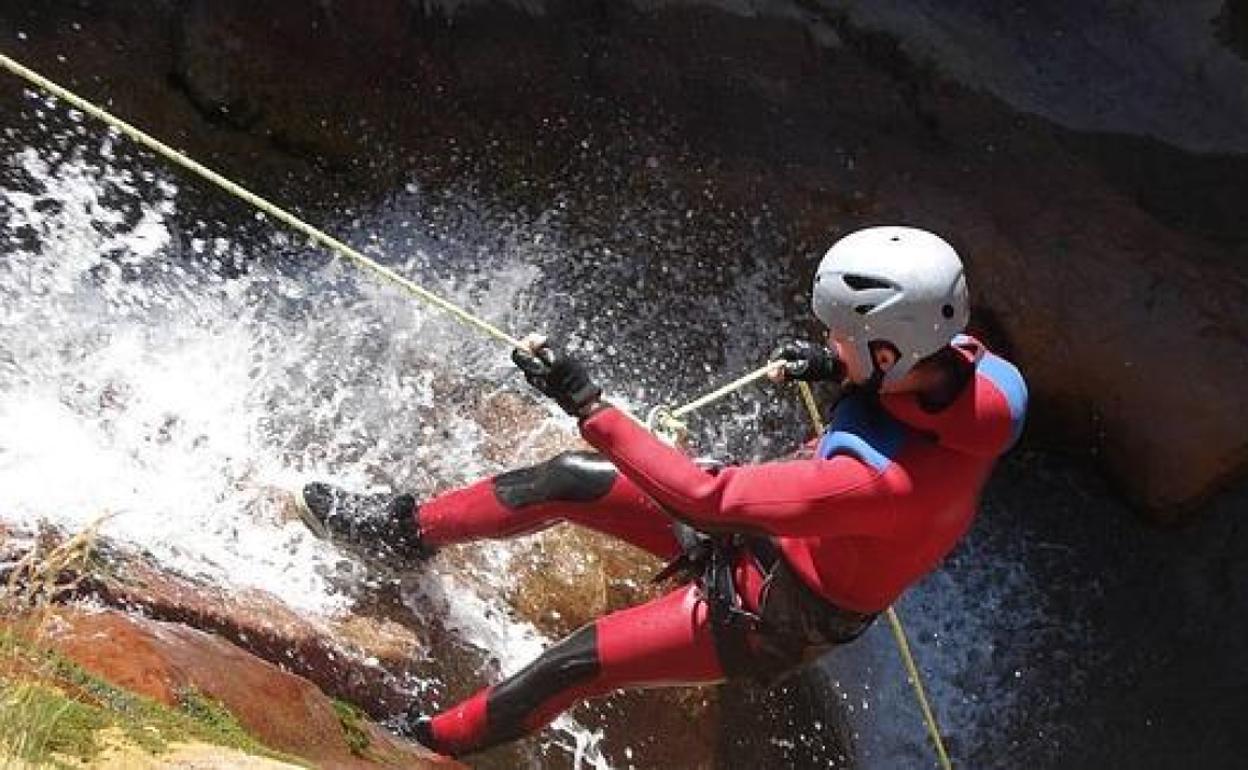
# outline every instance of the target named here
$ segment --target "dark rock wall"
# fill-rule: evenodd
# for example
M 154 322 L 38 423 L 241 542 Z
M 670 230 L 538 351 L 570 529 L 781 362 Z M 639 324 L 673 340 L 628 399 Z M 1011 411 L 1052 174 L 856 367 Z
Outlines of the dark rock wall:
M 468 183 L 524 211 L 563 207 L 577 227 L 609 237 L 625 211 L 638 206 L 688 208 L 690 238 L 711 255 L 733 247 L 734 233 L 761 213 L 775 234 L 766 256 L 791 263 L 795 295 L 824 247 L 845 230 L 881 221 L 906 221 L 946 233 L 965 253 L 979 310 L 976 326 L 1021 361 L 1033 388 L 1032 440 L 1096 454 L 1133 501 L 1164 514 L 1190 507 L 1244 470 L 1248 415 L 1241 389 L 1248 367 L 1245 279 L 1248 167 L 1238 133 L 1245 112 L 1225 93 L 1243 12 L 1237 4 L 1164 13 L 1145 2 L 1131 19 L 1096 15 L 1095 7 L 1007 15 L 962 2 L 940 14 L 934 4 L 659 3 L 419 4 L 389 0 L 370 3 L 366 12 L 339 2 L 62 1 L 0 8 L 3 49 L 293 208 L 330 221 L 345 206 L 379 198 L 412 178 L 430 186 Z M 1174 97 L 1153 102 L 1114 79 L 1136 54 L 1138 43 L 1156 54 L 1147 66 L 1207 61 L 1206 76 L 1164 80 Z M 1049 119 L 1067 119 L 1078 128 L 1140 125 L 1139 137 L 1071 130 Z M 199 185 L 185 185 L 210 215 L 229 206 Z M 627 248 L 663 252 L 666 240 L 638 234 Z M 1210 109 L 1185 121 L 1169 113 L 1203 103 Z M 20 86 L 6 76 L 0 96 L 10 106 Z M 1195 30 L 1205 29 L 1205 59 L 1195 58 Z M 1068 46 L 1053 29 L 1083 30 Z M 1187 35 L 1157 32 L 1168 18 Z
M 1196 153 L 1248 152 L 1248 93 L 1241 87 L 1248 73 L 1242 47 L 1242 4 L 1236 0 L 1190 0 L 1181 4 L 1165 0 L 1054 0 L 1050 2 L 1005 4 L 988 0 L 820 0 L 812 5 L 841 10 L 856 24 L 897 36 L 910 56 L 931 60 L 957 81 L 987 91 L 1016 110 L 1038 115 L 1078 131 L 1147 136 Z
M 1215 21 L 1218 39 L 1242 58 L 1248 61 L 1248 4 L 1240 0 L 1228 0 L 1224 4 Z

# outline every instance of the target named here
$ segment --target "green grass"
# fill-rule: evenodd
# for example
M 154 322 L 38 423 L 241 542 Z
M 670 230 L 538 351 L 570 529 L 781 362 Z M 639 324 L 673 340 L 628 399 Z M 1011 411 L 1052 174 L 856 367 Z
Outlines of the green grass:
M 98 709 L 67 698 L 60 692 L 41 685 L 28 683 L 12 686 L 5 680 L 0 698 L 0 738 L 8 755 L 35 764 L 56 767 L 70 767 L 58 758 L 71 757 L 88 760 L 100 753 L 96 734 L 110 725 L 110 720 Z
M 353 755 L 364 758 L 369 758 L 370 738 L 363 725 L 366 718 L 362 712 L 350 704 L 334 698 L 333 705 L 349 749 Z

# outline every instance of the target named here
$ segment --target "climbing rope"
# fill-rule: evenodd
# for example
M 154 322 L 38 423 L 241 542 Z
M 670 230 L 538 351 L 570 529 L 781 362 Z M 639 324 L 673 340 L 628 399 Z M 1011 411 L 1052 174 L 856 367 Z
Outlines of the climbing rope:
M 928 732 L 938 756 L 941 765 L 944 770 L 952 770 L 952 765 L 940 732 L 933 709 L 928 700 L 916 662 L 911 652 L 908 640 L 900 618 L 894 607 L 889 606 L 886 615 L 894 637 L 921 710 Z
M 702 408 L 764 377 L 773 368 L 773 364 L 769 363 L 752 372 L 729 383 L 685 405 L 671 411 L 671 415 L 675 420 Z
M 522 347 L 521 342 L 492 324 L 468 312 L 366 256 L 359 251 L 185 155 L 137 128 L 0 53 L 0 66 L 54 95 L 78 109 L 100 120 L 160 156 L 210 182 L 333 251 L 352 260 L 358 265 L 396 284 L 425 301 L 438 307 L 467 324 L 514 347 Z
M 401 287 L 413 295 L 445 311 L 464 323 L 515 348 L 525 348 L 523 342 L 483 319 L 439 296 L 361 253 L 357 250 L 164 143 L 5 55 L 0 52 L 0 67 L 50 93 L 81 111 L 94 117 L 165 159 L 208 181 L 336 253 L 349 258 L 359 266 Z M 660 406 L 651 412 L 647 425 L 672 437 L 687 429 L 681 418 L 737 391 L 767 375 L 775 367 L 775 361 L 768 364 L 676 409 Z M 944 770 L 952 770 L 950 762 L 899 617 L 890 606 L 887 616 L 932 739 Z M 818 436 L 824 428 L 815 399 L 808 384 L 800 381 L 799 391 Z

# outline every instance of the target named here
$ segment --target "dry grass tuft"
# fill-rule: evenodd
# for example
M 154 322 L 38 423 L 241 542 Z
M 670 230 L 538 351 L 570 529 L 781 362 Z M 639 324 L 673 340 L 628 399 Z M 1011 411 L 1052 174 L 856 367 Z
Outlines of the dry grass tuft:
M 81 531 L 65 540 L 51 532 L 43 532 L 35 539 L 33 547 L 19 558 L 8 573 L 4 591 L 0 598 L 0 615 L 10 617 L 44 609 L 52 605 L 58 598 L 75 590 L 88 573 L 101 526 L 112 516 L 104 514 Z

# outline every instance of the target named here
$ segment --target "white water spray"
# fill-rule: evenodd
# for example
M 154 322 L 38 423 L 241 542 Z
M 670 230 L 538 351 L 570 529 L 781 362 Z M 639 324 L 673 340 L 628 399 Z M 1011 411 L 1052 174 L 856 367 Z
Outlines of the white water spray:
M 109 513 L 101 535 L 152 554 L 166 569 L 232 587 L 261 589 L 314 618 L 344 612 L 350 602 L 333 579 L 341 555 L 280 514 L 288 490 L 315 476 L 360 489 L 404 488 L 421 492 L 463 483 L 494 469 L 480 457 L 481 430 L 470 414 L 476 392 L 506 387 L 507 351 L 471 338 L 445 319 L 315 253 L 293 268 L 257 249 L 219 238 L 182 238 L 175 232 L 177 189 L 167 181 L 127 170 L 108 140 L 96 151 L 40 152 L 27 148 L 6 160 L 5 176 L 21 183 L 0 189 L 0 228 L 7 252 L 0 268 L 0 518 L 10 528 L 29 532 L 42 520 L 72 532 Z M 479 587 L 450 575 L 430 575 L 454 611 L 447 617 L 464 641 L 497 656 L 501 670 L 512 672 L 549 643 L 530 624 L 514 619 L 498 597 L 474 593 Z M 488 287 L 444 280 L 439 290 L 462 301 L 483 295 L 494 307 L 509 308 L 537 273 L 523 264 L 492 271 Z M 555 725 L 577 766 L 608 767 L 591 733 L 567 717 Z M 247 274 L 225 280 L 221 268 L 230 263 L 248 264 Z M 478 374 L 475 379 L 445 368 L 449 359 Z M 281 236 L 273 238 L 274 252 L 291 249 Z

